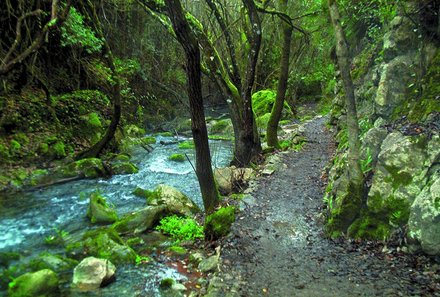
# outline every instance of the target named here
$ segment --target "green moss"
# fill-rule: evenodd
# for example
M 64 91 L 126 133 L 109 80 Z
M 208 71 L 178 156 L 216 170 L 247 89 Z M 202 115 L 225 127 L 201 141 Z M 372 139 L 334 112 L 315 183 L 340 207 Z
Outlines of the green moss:
M 222 120 L 214 121 L 210 129 L 210 133 L 217 134 L 231 133 L 232 131 L 232 121 L 229 119 L 224 119 Z
M 164 290 L 169 289 L 175 284 L 175 280 L 171 278 L 165 278 L 160 281 L 160 289 Z
M 391 227 L 385 222 L 377 218 L 373 215 L 367 214 L 363 214 L 361 217 L 354 221 L 348 229 L 348 236 L 358 239 L 383 240 L 385 240 L 389 235 L 391 231 Z
M 20 276 L 11 282 L 9 283 L 8 296 L 13 297 L 23 297 L 46 296 L 44 297 L 53 296 L 59 296 L 58 291 L 58 285 L 59 281 L 57 275 L 51 270 L 45 269 L 32 273 L 27 273 Z
M 101 128 L 102 126 L 102 124 L 99 115 L 96 113 L 94 112 L 87 115 L 87 122 L 90 127 L 95 128 Z
M 270 113 L 266 113 L 261 116 L 258 116 L 256 119 L 257 127 L 265 130 L 267 126 L 268 122 L 270 118 Z
M 23 145 L 27 145 L 29 142 L 29 138 L 23 133 L 22 132 L 15 134 L 12 138 Z
M 257 92 L 252 95 L 252 104 L 253 110 L 257 117 L 259 117 L 271 112 L 276 99 L 276 92 L 275 92 L 271 90 L 262 90 Z M 292 113 L 290 108 L 286 101 L 283 106 L 284 111 L 290 114 Z
M 167 158 L 169 159 L 167 160 L 178 162 L 184 162 L 186 159 L 185 155 L 181 154 L 173 154 Z
M 57 141 L 51 148 L 53 157 L 57 159 L 60 159 L 66 157 L 65 144 L 61 141 Z
M 139 171 L 139 170 L 133 163 L 129 162 L 120 162 L 122 163 L 117 163 L 113 165 L 112 166 L 112 170 L 114 174 L 118 174 L 122 175 L 123 174 L 131 174 L 138 173 Z
M 127 263 L 135 263 L 137 254 L 128 246 L 124 242 L 115 230 L 111 228 L 103 228 L 88 231 L 84 234 L 82 240 L 69 244 L 66 248 L 68 255 L 73 258 L 82 258 L 86 255 L 110 260 L 115 265 Z
M 181 149 L 193 149 L 195 148 L 195 144 L 194 144 L 193 140 L 189 140 L 179 143 L 178 148 Z
M 119 154 L 112 157 L 112 161 L 119 162 L 129 162 L 131 158 L 128 154 Z
M 158 132 L 160 133 L 156 133 L 156 135 L 164 137 L 172 137 L 175 135 L 171 132 Z
M 105 198 L 98 192 L 91 193 L 89 207 L 87 211 L 87 216 L 91 221 L 93 223 L 110 224 L 116 222 L 118 218 L 116 211 L 110 207 L 107 203 Z
M 21 145 L 18 141 L 14 140 L 11 140 L 10 143 L 10 152 L 15 155 L 16 153 L 17 155 L 20 151 L 22 146 Z
M 128 125 L 124 127 L 124 129 L 125 135 L 133 137 L 143 137 L 146 133 L 145 129 L 144 129 L 132 124 L 133 125 Z
M 279 142 L 279 144 L 282 150 L 285 150 L 291 147 L 292 146 L 292 142 L 289 140 L 283 140 Z
M 145 198 L 148 204 L 149 203 L 157 199 L 158 198 L 158 194 L 156 191 L 152 191 L 140 188 L 141 187 L 137 187 L 132 193 L 136 196 L 138 197 Z
M 234 206 L 229 206 L 227 207 L 221 208 L 212 214 L 208 216 L 205 221 L 205 233 L 209 238 L 217 239 L 226 236 L 230 231 L 232 225 L 235 221 L 235 212 L 236 210 Z
M 233 136 L 219 135 L 208 135 L 208 138 L 211 140 L 218 140 L 231 141 L 235 138 Z
M 101 159 L 95 158 L 87 158 L 75 162 L 74 165 L 75 170 L 76 174 L 83 174 L 85 177 L 90 178 L 96 178 L 104 175 L 105 174 L 105 170 Z
M 49 269 L 54 271 L 58 273 L 59 272 L 66 272 L 74 268 L 78 263 L 78 261 L 73 259 L 68 258 L 58 255 L 51 254 L 47 252 L 42 252 L 38 257 L 33 259 L 29 262 L 29 266 L 33 271 L 37 271 L 45 269 Z
M 156 143 L 156 139 L 155 137 L 147 136 L 149 137 L 145 137 L 141 138 L 141 140 L 142 144 L 147 145 L 154 144 Z
M 169 247 L 168 250 L 169 251 L 175 254 L 180 255 L 184 255 L 188 253 L 188 251 L 184 248 L 180 246 L 172 245 L 174 246 Z

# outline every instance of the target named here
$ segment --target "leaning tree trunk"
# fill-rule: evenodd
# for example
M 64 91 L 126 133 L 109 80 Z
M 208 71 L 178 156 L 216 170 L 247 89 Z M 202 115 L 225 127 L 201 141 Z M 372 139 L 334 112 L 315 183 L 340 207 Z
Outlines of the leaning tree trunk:
M 219 203 L 219 196 L 213 175 L 212 169 L 207 130 L 205 120 L 202 95 L 201 75 L 200 54 L 199 45 L 188 24 L 184 15 L 180 0 L 165 0 L 171 21 L 178 40 L 185 52 L 187 62 L 186 69 L 188 81 L 188 92 L 191 116 L 192 124 L 192 132 L 196 150 L 196 172 L 202 194 L 205 211 L 208 214 L 212 212 Z
M 288 77 L 289 71 L 289 65 L 292 34 L 293 28 L 282 20 L 283 30 L 283 45 L 281 57 L 280 62 L 280 73 L 275 102 L 267 125 L 267 130 L 266 134 L 267 142 L 268 146 L 279 148 L 278 137 L 277 133 L 279 121 L 280 121 L 284 104 L 285 97 L 287 88 Z M 281 11 L 287 11 L 287 6 L 288 0 L 282 0 Z
M 349 194 L 351 202 L 346 204 L 351 206 L 350 210 L 352 213 L 346 219 L 347 223 L 355 219 L 362 205 L 364 188 L 364 178 L 360 164 L 360 147 L 359 130 L 353 82 L 351 77 L 350 70 L 349 55 L 348 46 L 343 29 L 341 25 L 339 12 L 337 4 L 335 0 L 329 0 L 328 4 L 331 18 L 335 32 L 336 40 L 336 51 L 339 68 L 343 82 L 346 96 L 347 124 L 349 149 L 348 147 L 348 166 Z
M 78 154 L 77 159 L 92 157 L 96 157 L 100 155 L 114 137 L 115 133 L 120 121 L 121 115 L 121 87 L 119 77 L 116 72 L 113 55 L 109 45 L 107 41 L 104 36 L 103 31 L 94 6 L 92 2 L 88 0 L 87 3 L 92 13 L 93 22 L 97 33 L 103 41 L 103 56 L 106 61 L 107 66 L 110 68 L 112 75 L 112 79 L 114 82 L 111 88 L 111 96 L 113 103 L 113 115 L 109 126 L 106 131 L 104 135 L 98 142 L 88 149 Z

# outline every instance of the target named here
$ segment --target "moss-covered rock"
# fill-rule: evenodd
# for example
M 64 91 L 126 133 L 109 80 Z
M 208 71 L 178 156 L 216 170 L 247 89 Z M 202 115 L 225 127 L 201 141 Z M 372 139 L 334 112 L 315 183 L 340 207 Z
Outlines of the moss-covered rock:
M 211 121 L 208 125 L 208 128 L 209 134 L 218 134 L 220 135 L 233 134 L 234 131 L 233 128 L 231 119 L 223 119 L 219 120 L 215 120 Z
M 232 225 L 235 221 L 235 212 L 236 210 L 234 206 L 230 206 L 221 208 L 212 214 L 208 216 L 205 221 L 205 234 L 208 238 L 217 239 L 226 236 L 230 231 Z
M 111 228 L 107 228 L 105 229 L 98 229 L 86 232 L 83 236 L 81 240 L 68 244 L 66 250 L 69 256 L 76 259 L 80 259 L 86 256 L 92 256 L 100 258 L 107 259 L 116 264 L 135 263 L 136 257 L 134 250 L 127 246 L 115 230 Z
M 60 169 L 61 175 L 64 177 L 68 177 L 83 176 L 87 178 L 95 178 L 107 175 L 107 173 L 104 167 L 102 160 L 97 158 L 88 158 L 80 160 L 71 163 L 65 166 Z
M 194 149 L 195 147 L 194 141 L 192 140 L 186 140 L 188 141 L 184 141 L 180 143 L 179 142 L 178 148 L 181 149 Z
M 145 136 L 146 132 L 145 129 L 139 127 L 133 124 L 129 125 L 124 126 L 124 131 L 125 135 L 133 137 L 141 137 Z
M 141 187 L 138 187 L 132 192 L 135 196 L 140 197 L 146 199 L 146 200 L 148 204 L 154 200 L 158 199 L 157 198 L 157 193 L 154 191 L 152 191 L 140 188 Z
M 89 205 L 87 212 L 87 216 L 91 221 L 92 223 L 103 224 L 110 224 L 116 222 L 118 218 L 116 211 L 108 205 L 105 198 L 98 192 L 91 193 Z
M 153 227 L 165 213 L 166 207 L 164 206 L 149 206 L 132 213 L 130 213 L 124 216 L 117 222 L 112 226 L 116 231 L 123 234 L 127 233 L 138 234 L 143 232 Z
M 200 212 L 200 208 L 188 197 L 184 194 L 175 188 L 164 184 L 160 184 L 155 188 L 156 195 L 148 202 L 152 205 L 161 205 L 165 206 L 168 213 L 175 214 L 180 214 L 186 216 L 192 216 Z
M 112 164 L 112 172 L 115 174 L 120 174 L 118 175 L 127 174 L 131 174 L 138 173 L 139 171 L 138 167 L 132 163 L 130 162 L 118 162 L 120 163 Z
M 168 157 L 168 158 L 170 161 L 179 162 L 184 162 L 186 159 L 185 155 L 181 154 L 173 154 Z
M 9 285 L 8 295 L 11 297 L 40 297 L 59 296 L 58 286 L 59 282 L 57 275 L 53 271 L 48 269 L 44 269 L 36 272 L 31 273 L 27 273 L 18 277 L 12 282 Z
M 56 255 L 46 252 L 40 254 L 37 258 L 30 260 L 29 267 L 34 271 L 42 270 L 45 269 L 49 269 L 57 273 L 64 272 L 68 271 L 73 268 L 78 264 L 78 261 L 64 257 L 60 255 Z
M 49 153 L 56 159 L 61 159 L 67 156 L 66 155 L 65 145 L 64 142 L 60 141 L 59 141 L 49 148 Z

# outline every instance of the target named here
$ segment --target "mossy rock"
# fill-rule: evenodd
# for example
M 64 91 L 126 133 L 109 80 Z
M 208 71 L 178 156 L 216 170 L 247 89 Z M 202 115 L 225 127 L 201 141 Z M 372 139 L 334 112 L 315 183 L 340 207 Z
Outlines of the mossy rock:
M 47 252 L 43 252 L 45 253 L 40 254 L 37 258 L 33 259 L 29 262 L 29 267 L 34 271 L 42 270 L 45 269 L 49 269 L 57 273 L 64 272 L 68 271 L 74 268 L 78 263 L 78 261 L 64 257 L 60 255 L 55 255 Z
M 172 154 L 172 155 L 168 157 L 168 160 L 176 162 L 184 162 L 186 159 L 185 155 L 181 154 Z
M 232 224 L 235 222 L 235 212 L 236 210 L 234 206 L 230 206 L 221 208 L 212 214 L 207 217 L 205 223 L 205 234 L 208 238 L 217 239 L 226 236 L 230 232 Z
M 385 240 L 389 235 L 391 231 L 391 227 L 388 223 L 383 221 L 380 217 L 377 217 L 377 214 L 363 214 L 352 223 L 348 229 L 347 233 L 350 237 L 358 239 L 381 240 Z
M 68 177 L 83 176 L 87 178 L 95 178 L 107 175 L 102 160 L 97 158 L 86 158 L 69 164 L 61 168 L 60 172 L 63 177 Z
M 138 187 L 131 193 L 138 197 L 146 199 L 147 203 L 149 203 L 157 199 L 157 192 L 144 189 Z
M 195 147 L 194 141 L 192 140 L 186 140 L 188 141 L 184 141 L 180 143 L 179 142 L 178 148 L 181 149 L 194 149 Z
M 36 272 L 30 273 L 25 274 L 20 276 L 10 283 L 9 282 L 8 296 L 13 297 L 40 297 L 59 296 L 59 291 L 58 286 L 59 282 L 58 277 L 53 271 L 48 269 L 44 269 Z
M 112 228 L 107 228 L 103 229 L 98 229 L 89 231 L 84 234 L 81 240 L 67 245 L 66 249 L 68 256 L 77 259 L 81 259 L 85 256 L 92 256 L 109 260 L 115 264 L 135 263 L 137 255 L 133 249 L 126 245 L 117 232 Z
M 117 175 L 130 174 L 138 173 L 139 171 L 138 167 L 136 167 L 133 163 L 129 162 L 120 162 L 122 163 L 117 163 L 112 165 L 112 172 Z
M 49 147 L 49 153 L 53 158 L 57 159 L 61 159 L 67 156 L 64 142 L 60 141 L 59 141 L 54 144 L 54 145 Z
M 105 198 L 98 192 L 93 192 L 90 197 L 89 207 L 87 211 L 87 217 L 90 218 L 92 223 L 105 224 L 110 224 L 116 222 L 118 218 L 116 211 L 110 207 L 107 203 Z
M 117 162 L 129 162 L 131 158 L 130 155 L 122 153 L 123 154 L 118 154 L 113 156 L 111 159 L 112 161 Z
M 261 116 L 257 117 L 256 120 L 257 126 L 258 128 L 266 130 L 268 122 L 270 118 L 270 113 L 266 113 Z
M 129 125 L 124 126 L 124 131 L 125 135 L 133 137 L 143 137 L 146 133 L 145 129 L 139 127 L 133 124 Z
M 234 132 L 231 119 L 223 119 L 221 120 L 215 120 L 210 123 L 209 132 L 211 134 L 218 134 L 222 135 L 229 134 L 233 134 Z
M 162 216 L 164 216 L 166 211 L 166 206 L 148 206 L 140 210 L 127 214 L 114 224 L 112 226 L 113 229 L 122 234 L 125 234 L 129 233 L 134 234 L 138 234 L 143 232 L 155 226 Z
M 177 214 L 190 217 L 200 212 L 200 208 L 188 197 L 177 189 L 171 186 L 163 184 L 159 184 L 155 189 L 156 195 L 152 196 L 155 199 L 149 201 L 149 204 L 154 205 L 165 206 L 168 213 L 171 214 Z

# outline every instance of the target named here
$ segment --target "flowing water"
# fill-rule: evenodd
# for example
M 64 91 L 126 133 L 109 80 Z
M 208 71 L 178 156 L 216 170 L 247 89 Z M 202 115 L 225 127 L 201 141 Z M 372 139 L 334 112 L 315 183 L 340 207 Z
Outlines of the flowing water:
M 181 163 L 167 160 L 170 155 L 177 152 L 186 154 L 194 165 L 194 151 L 178 149 L 177 144 L 167 145 L 161 145 L 159 141 L 170 142 L 176 139 L 164 137 L 158 137 L 154 150 L 150 153 L 140 147 L 133 148 L 131 161 L 138 166 L 139 172 L 135 174 L 114 176 L 108 179 L 82 180 L 54 186 L 31 192 L 15 194 L 2 200 L 3 205 L 0 205 L 0 252 L 18 252 L 22 255 L 32 257 L 49 248 L 44 243 L 47 236 L 54 234 L 56 230 L 63 230 L 72 234 L 92 227 L 85 216 L 88 205 L 89 193 L 99 190 L 109 203 L 113 204 L 117 210 L 119 215 L 145 207 L 145 199 L 134 196 L 131 192 L 137 187 L 152 190 L 159 184 L 164 183 L 175 187 L 193 199 L 199 206 L 203 207 L 198 183 L 190 162 L 186 161 Z M 185 278 L 170 268 L 158 263 L 143 268 L 130 266 L 119 268 L 118 273 L 118 280 L 107 288 L 100 291 L 100 296 L 157 296 L 156 284 L 164 277 L 172 277 L 178 280 Z M 231 159 L 232 143 L 224 141 L 210 141 L 211 153 L 214 167 L 226 166 Z

